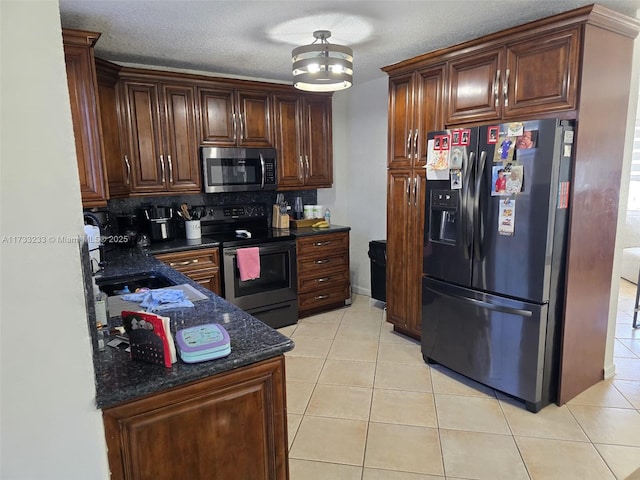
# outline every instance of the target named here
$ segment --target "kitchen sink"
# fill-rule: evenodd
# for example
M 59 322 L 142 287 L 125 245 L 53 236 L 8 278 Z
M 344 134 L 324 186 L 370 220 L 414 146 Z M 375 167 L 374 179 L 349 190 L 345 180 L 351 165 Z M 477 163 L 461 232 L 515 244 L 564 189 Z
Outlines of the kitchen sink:
M 152 273 L 147 274 L 141 274 L 113 277 L 106 279 L 97 279 L 96 282 L 100 290 L 109 296 L 120 295 L 128 293 L 134 293 L 139 288 L 147 288 L 151 289 L 160 288 L 176 285 L 176 282 L 160 274 Z

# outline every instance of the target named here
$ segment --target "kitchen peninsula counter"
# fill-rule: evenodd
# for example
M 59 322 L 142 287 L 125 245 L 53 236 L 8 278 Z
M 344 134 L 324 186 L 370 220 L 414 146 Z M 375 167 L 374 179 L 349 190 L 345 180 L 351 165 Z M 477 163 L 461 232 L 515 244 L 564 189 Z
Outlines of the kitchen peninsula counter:
M 178 329 L 209 323 L 219 323 L 228 331 L 231 342 L 231 354 L 226 357 L 194 364 L 186 364 L 179 360 L 169 368 L 131 359 L 127 352 L 108 346 L 102 351 L 95 350 L 93 358 L 96 378 L 96 404 L 98 408 L 104 409 L 166 391 L 170 389 L 281 355 L 294 347 L 293 341 L 237 307 L 202 287 L 187 277 L 153 257 L 151 249 L 118 249 L 107 253 L 107 266 L 97 277 L 109 278 L 142 273 L 152 273 L 161 274 L 179 284 L 188 284 L 207 296 L 207 300 L 195 301 L 193 308 L 173 309 L 158 313 L 170 317 L 172 334 Z M 121 321 L 118 316 L 115 321 Z

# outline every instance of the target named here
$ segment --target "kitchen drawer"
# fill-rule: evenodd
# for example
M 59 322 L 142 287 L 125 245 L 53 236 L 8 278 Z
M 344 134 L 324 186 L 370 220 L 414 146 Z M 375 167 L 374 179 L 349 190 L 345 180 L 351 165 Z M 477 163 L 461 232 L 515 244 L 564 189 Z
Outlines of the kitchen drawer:
M 349 256 L 348 251 L 336 254 L 334 253 L 326 253 L 322 255 L 309 258 L 298 256 L 298 277 L 309 276 L 324 276 L 326 273 L 349 269 Z
M 349 284 L 350 279 L 348 267 L 339 271 L 324 273 L 322 275 L 306 276 L 307 277 L 299 276 L 298 281 L 298 293 L 300 294 L 310 292 L 315 293 L 322 290 L 335 287 L 341 284 Z
M 349 247 L 349 237 L 348 232 L 341 232 L 337 233 L 317 235 L 300 238 L 297 241 L 297 253 L 299 257 L 302 256 L 320 254 L 344 250 L 348 251 Z
M 310 293 L 299 293 L 298 300 L 299 310 L 304 311 L 311 310 L 328 305 L 336 304 L 340 304 L 344 305 L 344 301 L 350 297 L 349 284 L 345 283 L 338 286 L 328 286 L 324 289 L 317 289 Z
M 161 254 L 154 256 L 159 260 L 171 267 L 187 276 L 218 295 L 222 294 L 219 263 L 219 249 L 215 248 L 209 248 L 207 249 L 198 249 L 180 252 Z
M 210 268 L 219 268 L 219 251 L 216 247 L 211 249 L 199 249 L 173 253 L 161 254 L 154 256 L 159 260 L 171 267 L 183 273 Z

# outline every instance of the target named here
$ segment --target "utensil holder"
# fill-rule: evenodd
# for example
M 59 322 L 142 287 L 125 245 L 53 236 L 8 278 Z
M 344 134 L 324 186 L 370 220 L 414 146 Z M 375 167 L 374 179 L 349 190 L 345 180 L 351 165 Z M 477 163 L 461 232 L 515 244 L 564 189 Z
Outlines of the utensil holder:
M 281 214 L 279 205 L 273 205 L 272 214 L 272 227 L 275 228 L 282 229 L 289 228 L 289 214 Z
M 186 238 L 191 240 L 196 239 L 201 239 L 201 225 L 200 220 L 186 220 L 185 223 L 185 228 Z

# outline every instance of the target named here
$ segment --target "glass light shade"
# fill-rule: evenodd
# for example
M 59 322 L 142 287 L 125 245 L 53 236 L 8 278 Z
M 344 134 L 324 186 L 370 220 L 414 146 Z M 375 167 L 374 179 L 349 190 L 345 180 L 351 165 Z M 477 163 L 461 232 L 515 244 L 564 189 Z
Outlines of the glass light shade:
M 313 36 L 322 41 L 321 42 L 295 48 L 292 52 L 292 67 L 294 87 L 304 91 L 323 92 L 335 91 L 348 88 L 352 85 L 353 65 L 353 51 L 349 47 L 327 43 L 326 39 L 331 35 L 329 31 L 316 31 Z

